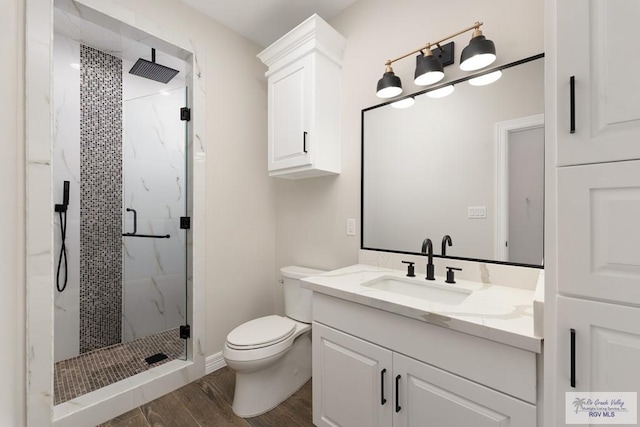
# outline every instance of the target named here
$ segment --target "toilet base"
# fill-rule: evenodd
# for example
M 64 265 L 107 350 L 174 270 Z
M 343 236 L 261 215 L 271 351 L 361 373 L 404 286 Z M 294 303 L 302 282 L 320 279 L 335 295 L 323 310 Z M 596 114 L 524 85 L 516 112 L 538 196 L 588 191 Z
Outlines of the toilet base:
M 236 371 L 236 377 L 235 392 L 232 407 L 234 414 L 244 418 L 248 418 L 260 415 L 271 410 L 288 398 L 307 382 L 311 377 L 312 366 L 311 333 L 307 332 L 296 338 L 291 347 L 284 356 L 280 358 L 272 365 L 260 370 L 250 372 Z

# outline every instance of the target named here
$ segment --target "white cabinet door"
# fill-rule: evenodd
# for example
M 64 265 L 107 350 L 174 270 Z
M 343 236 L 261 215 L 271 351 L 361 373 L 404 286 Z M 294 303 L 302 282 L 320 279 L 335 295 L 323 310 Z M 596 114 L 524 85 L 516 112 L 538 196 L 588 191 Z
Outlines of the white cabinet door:
M 268 110 L 269 125 L 268 150 L 268 169 L 271 171 L 307 165 L 311 163 L 310 144 L 309 138 L 311 137 L 309 118 L 310 114 L 310 93 L 312 85 L 311 67 L 312 57 L 310 55 L 298 60 L 269 77 L 268 94 L 269 103 Z
M 557 33 L 557 102 L 558 124 L 557 156 L 559 165 L 581 164 L 640 158 L 640 80 L 637 73 L 640 68 L 640 57 L 638 53 L 638 31 L 637 24 L 640 20 L 640 2 L 636 0 L 563 0 L 555 2 L 557 11 L 556 21 Z M 575 133 L 571 133 L 571 75 L 575 78 L 575 94 L 573 103 L 575 114 Z
M 562 293 L 627 303 L 640 304 L 640 161 L 631 161 L 559 168 L 557 173 L 558 239 L 558 291 Z
M 395 388 L 397 392 L 398 401 L 394 403 L 393 427 L 422 427 L 426 426 L 449 427 L 471 426 L 476 427 L 536 427 L 536 406 L 524 402 L 413 359 L 394 352 L 393 359 Z
M 392 422 L 391 408 L 393 404 L 391 393 L 392 387 L 392 352 L 386 349 L 314 322 L 313 332 L 313 421 L 316 426 L 366 427 L 390 427 Z
M 558 410 L 557 426 L 564 426 L 566 406 L 572 409 L 571 402 L 565 402 L 566 392 L 637 392 L 640 397 L 640 309 L 618 305 L 559 296 L 557 305 L 558 315 L 558 344 L 557 349 L 558 365 L 557 391 Z M 575 387 L 571 387 L 571 372 L 572 358 L 575 366 Z M 575 349 L 572 356 L 571 347 L 571 328 L 575 331 Z

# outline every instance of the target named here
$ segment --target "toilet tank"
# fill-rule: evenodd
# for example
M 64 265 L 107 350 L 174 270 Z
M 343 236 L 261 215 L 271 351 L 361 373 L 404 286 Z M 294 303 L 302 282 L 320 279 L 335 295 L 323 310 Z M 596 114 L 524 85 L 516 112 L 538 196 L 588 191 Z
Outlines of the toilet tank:
M 300 287 L 300 279 L 306 277 L 320 274 L 326 271 L 297 266 L 289 266 L 281 268 L 281 272 L 284 288 L 285 316 L 301 322 L 308 323 L 312 323 L 312 303 L 311 301 L 312 291 Z

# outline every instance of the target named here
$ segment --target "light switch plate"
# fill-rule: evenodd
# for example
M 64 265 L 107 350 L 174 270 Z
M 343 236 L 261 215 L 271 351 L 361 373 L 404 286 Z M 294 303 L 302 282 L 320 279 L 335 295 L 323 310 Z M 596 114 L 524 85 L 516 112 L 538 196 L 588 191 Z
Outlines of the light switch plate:
M 476 206 L 474 207 L 468 207 L 468 218 L 471 219 L 486 219 L 487 217 L 486 206 Z
M 355 219 L 347 219 L 346 228 L 346 234 L 350 236 L 355 236 L 356 232 L 356 226 Z

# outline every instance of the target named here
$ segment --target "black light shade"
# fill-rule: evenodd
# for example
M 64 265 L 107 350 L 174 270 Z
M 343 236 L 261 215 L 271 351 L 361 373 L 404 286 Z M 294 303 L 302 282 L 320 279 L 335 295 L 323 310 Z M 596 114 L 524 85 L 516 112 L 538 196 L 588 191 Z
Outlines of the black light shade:
M 414 84 L 422 86 L 430 85 L 439 81 L 444 77 L 443 66 L 439 60 L 433 56 L 432 52 L 429 49 L 427 55 L 421 54 L 416 57 L 416 67 L 414 75 Z
M 377 86 L 377 91 L 376 95 L 381 98 L 390 98 L 399 95 L 402 91 L 402 87 L 400 78 L 396 76 L 392 70 L 384 73 L 382 78 L 378 81 Z
M 476 31 L 468 46 L 463 49 L 460 61 L 460 68 L 464 71 L 473 71 L 478 70 L 487 66 L 494 62 L 496 58 L 496 52 L 494 43 L 492 41 L 485 38 L 480 31 Z

